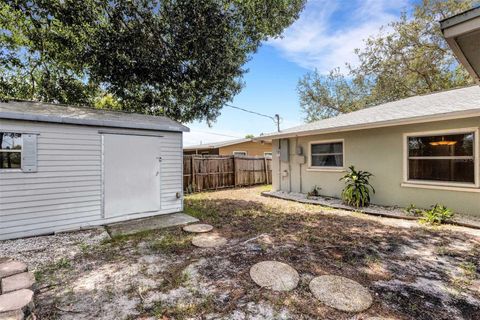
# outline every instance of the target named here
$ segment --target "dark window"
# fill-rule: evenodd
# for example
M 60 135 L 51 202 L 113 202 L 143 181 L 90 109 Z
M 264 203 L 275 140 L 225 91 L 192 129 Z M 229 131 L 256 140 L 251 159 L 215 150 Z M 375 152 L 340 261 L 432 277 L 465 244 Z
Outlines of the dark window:
M 8 132 L 0 132 L 0 169 L 21 169 L 21 161 L 22 139 L 21 134 Z
M 319 143 L 311 144 L 311 167 L 343 167 L 343 142 L 333 142 L 331 143 Z
M 408 138 L 408 179 L 418 180 L 469 183 L 475 183 L 475 160 L 474 156 L 475 134 L 472 132 L 469 133 L 411 137 Z

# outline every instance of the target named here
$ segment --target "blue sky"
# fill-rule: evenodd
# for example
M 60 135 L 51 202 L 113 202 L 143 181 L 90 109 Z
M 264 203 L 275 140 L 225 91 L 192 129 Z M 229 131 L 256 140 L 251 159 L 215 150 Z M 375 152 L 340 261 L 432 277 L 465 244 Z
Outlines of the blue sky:
M 298 79 L 307 72 L 317 69 L 324 74 L 336 67 L 344 68 L 346 62 L 353 64 L 357 63 L 354 48 L 363 48 L 363 40 L 372 35 L 378 34 L 381 27 L 398 18 L 401 12 L 411 7 L 409 3 L 414 0 L 349 0 L 338 1 L 328 0 L 309 0 L 299 19 L 284 31 L 282 38 L 266 41 L 245 67 L 250 71 L 244 75 L 245 86 L 241 93 L 233 100 L 232 105 L 271 115 L 278 113 L 282 117 L 281 127 L 286 128 L 301 124 L 303 120 L 296 89 Z M 275 131 L 275 124 L 271 120 L 226 107 L 210 129 L 205 123 L 194 122 L 187 125 L 191 128 L 191 132 L 184 135 L 184 145 L 188 145 L 226 140 L 251 134 L 258 135 L 263 132 Z

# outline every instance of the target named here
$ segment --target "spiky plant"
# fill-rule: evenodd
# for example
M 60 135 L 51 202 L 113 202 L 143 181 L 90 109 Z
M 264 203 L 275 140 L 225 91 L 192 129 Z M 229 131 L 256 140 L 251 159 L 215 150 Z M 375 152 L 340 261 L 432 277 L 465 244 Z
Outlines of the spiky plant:
M 358 170 L 358 172 L 353 165 L 349 167 L 349 170 L 346 175 L 341 178 L 340 181 L 344 181 L 346 185 L 342 192 L 342 198 L 345 203 L 352 206 L 358 207 L 362 207 L 370 205 L 370 190 L 375 194 L 375 190 L 369 182 L 370 177 L 373 176 L 370 172 Z

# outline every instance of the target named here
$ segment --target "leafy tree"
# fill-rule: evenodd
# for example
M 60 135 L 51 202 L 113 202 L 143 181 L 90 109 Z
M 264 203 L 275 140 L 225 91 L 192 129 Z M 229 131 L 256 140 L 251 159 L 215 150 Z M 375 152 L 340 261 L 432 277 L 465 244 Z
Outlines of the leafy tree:
M 411 16 L 404 12 L 398 21 L 391 22 L 387 28 L 382 28 L 378 36 L 373 36 L 365 40 L 365 49 L 355 50 L 360 62 L 356 67 L 347 64 L 348 73 L 344 75 L 336 69 L 326 76 L 319 75 L 317 71 L 308 74 L 299 80 L 298 89 L 301 107 L 305 114 L 306 121 L 314 121 L 318 119 L 352 111 L 372 105 L 379 104 L 411 96 L 462 86 L 472 82 L 465 70 L 457 62 L 442 35 L 438 21 L 442 19 L 471 8 L 474 2 L 470 0 L 463 1 L 451 0 L 425 0 L 413 7 Z
M 0 6 L 0 26 L 3 31 L 0 35 L 0 96 L 93 105 L 104 107 L 119 107 L 127 111 L 165 115 L 184 122 L 195 120 L 214 121 L 219 114 L 221 107 L 239 93 L 243 85 L 242 77 L 246 70 L 242 67 L 265 39 L 277 36 L 298 17 L 305 0 L 88 0 L 81 1 L 66 0 L 6 0 Z
M 245 138 L 250 139 L 256 137 L 252 134 L 247 134 L 246 133 Z
M 317 71 L 307 74 L 299 81 L 297 89 L 300 97 L 300 105 L 306 116 L 305 118 L 307 122 L 311 122 L 364 108 L 366 105 L 367 94 L 363 82 L 348 79 L 341 73 L 339 69 L 335 69 L 326 75 L 322 75 Z

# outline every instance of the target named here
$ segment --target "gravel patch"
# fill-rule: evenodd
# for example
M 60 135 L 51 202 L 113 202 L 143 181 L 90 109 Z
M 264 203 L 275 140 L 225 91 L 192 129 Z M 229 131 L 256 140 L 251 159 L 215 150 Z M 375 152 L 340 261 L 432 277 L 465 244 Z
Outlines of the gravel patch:
M 71 259 L 80 252 L 84 248 L 97 245 L 110 238 L 104 227 L 91 229 L 79 231 L 58 233 L 53 235 L 42 236 L 19 239 L 12 240 L 0 241 L 0 257 L 6 257 L 27 263 L 29 270 L 34 271 L 40 267 L 51 263 L 61 258 Z

